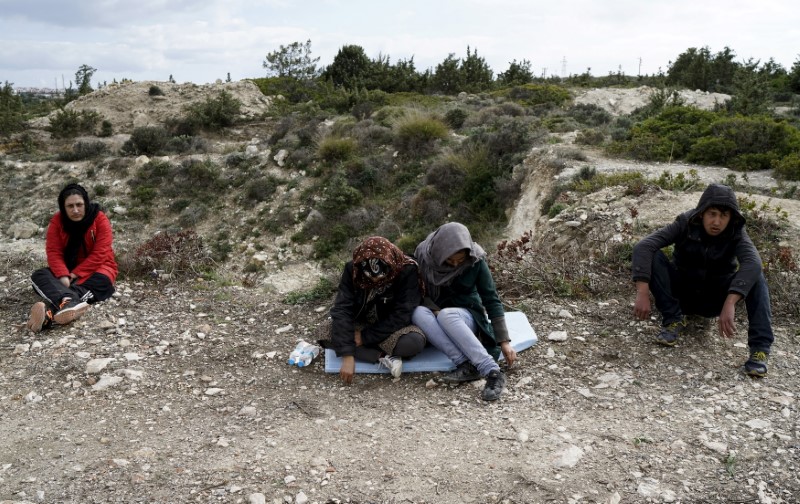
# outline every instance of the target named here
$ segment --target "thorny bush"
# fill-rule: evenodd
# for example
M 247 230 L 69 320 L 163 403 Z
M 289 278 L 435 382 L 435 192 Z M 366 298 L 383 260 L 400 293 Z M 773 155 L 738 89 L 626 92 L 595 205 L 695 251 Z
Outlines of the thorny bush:
M 131 254 L 122 258 L 120 262 L 121 269 L 129 276 L 138 277 L 149 275 L 156 277 L 167 274 L 174 278 L 187 278 L 191 276 L 198 276 L 214 268 L 215 264 L 210 254 L 206 249 L 201 238 L 191 229 L 178 232 L 163 232 L 156 235 L 146 242 L 142 244 Z

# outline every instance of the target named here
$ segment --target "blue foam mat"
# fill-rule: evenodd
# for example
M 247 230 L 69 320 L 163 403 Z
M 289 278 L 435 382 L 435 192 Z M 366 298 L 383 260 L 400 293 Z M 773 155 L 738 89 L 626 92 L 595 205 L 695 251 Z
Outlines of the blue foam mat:
M 436 348 L 428 346 L 419 354 L 410 359 L 404 360 L 403 365 L 403 373 L 410 372 L 445 372 L 454 369 L 452 361 Z M 526 349 L 536 344 L 538 340 L 535 332 L 524 313 L 520 312 L 506 312 L 505 317 L 511 340 L 512 347 L 518 352 Z M 325 349 L 325 373 L 338 373 L 342 362 L 341 358 L 337 357 L 333 349 Z M 390 371 L 379 364 L 368 363 L 356 360 L 355 373 L 387 373 Z M 502 354 L 499 360 L 503 360 Z

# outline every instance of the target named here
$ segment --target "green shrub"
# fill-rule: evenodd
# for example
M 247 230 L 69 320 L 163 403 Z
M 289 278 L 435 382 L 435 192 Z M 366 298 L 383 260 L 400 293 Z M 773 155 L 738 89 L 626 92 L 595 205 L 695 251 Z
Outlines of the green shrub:
M 324 162 L 333 163 L 347 160 L 356 152 L 357 146 L 355 140 L 349 137 L 345 137 L 327 136 L 320 141 L 317 147 L 317 154 Z
M 109 137 L 113 135 L 113 127 L 111 122 L 107 120 L 103 120 L 101 123 L 101 129 L 97 136 L 104 137 Z
M 334 283 L 331 279 L 325 277 L 321 277 L 316 285 L 312 289 L 300 291 L 295 291 L 288 294 L 284 299 L 284 303 L 291 305 L 303 304 L 328 300 L 335 294 L 338 284 Z
M 191 105 L 187 109 L 188 114 L 190 119 L 200 125 L 202 128 L 210 130 L 219 130 L 233 125 L 241 109 L 241 102 L 234 98 L 231 94 L 226 91 L 221 91 L 216 98 L 207 97 L 204 102 Z
M 320 208 L 323 214 L 329 217 L 338 217 L 349 209 L 360 204 L 363 199 L 363 195 L 356 189 L 349 185 L 345 177 L 340 173 L 331 177 L 327 185 L 323 191 L 323 200 L 321 203 Z
M 169 140 L 169 136 L 167 132 L 164 128 L 157 126 L 136 127 L 132 133 L 130 138 L 124 143 L 121 149 L 121 154 L 134 156 L 145 155 L 152 156 L 162 153 Z
M 24 108 L 24 103 L 19 95 L 14 93 L 12 85 L 6 80 L 0 91 L 0 135 L 5 136 L 9 136 L 13 133 L 23 130 L 25 126 Z
M 466 111 L 460 108 L 454 108 L 447 111 L 444 117 L 447 124 L 453 129 L 457 129 L 461 128 L 465 121 L 468 115 Z
M 424 157 L 432 152 L 435 141 L 443 139 L 447 137 L 449 130 L 447 126 L 440 120 L 436 118 L 419 114 L 414 114 L 398 119 L 395 124 L 395 138 L 394 142 L 395 146 L 404 156 L 413 157 Z
M 95 158 L 107 152 L 107 147 L 102 141 L 79 141 L 72 145 L 72 150 L 58 154 L 58 159 L 62 161 L 69 161 L 69 162 Z
M 774 165 L 774 172 L 777 177 L 785 180 L 800 181 L 800 154 L 796 153 L 792 153 L 775 162 Z
M 148 95 L 152 97 L 153 96 L 162 96 L 165 94 L 164 93 L 161 89 L 161 88 L 155 85 L 151 85 L 148 91 Z
M 590 129 L 581 130 L 576 137 L 575 143 L 579 144 L 588 145 L 598 145 L 603 143 L 605 139 L 605 136 L 602 131 L 592 128 L 588 128 Z
M 177 135 L 169 138 L 163 148 L 164 153 L 165 152 L 181 154 L 200 153 L 208 152 L 209 148 L 208 141 L 202 137 L 185 135 Z
M 100 116 L 97 112 L 84 110 L 79 112 L 73 110 L 61 109 L 50 119 L 47 129 L 54 138 L 69 138 L 84 134 L 93 134 L 96 126 L 100 120 Z
M 108 188 L 106 185 L 102 184 L 98 184 L 93 187 L 93 190 L 96 197 L 103 197 L 107 195 L 108 193 Z
M 279 184 L 279 181 L 274 176 L 268 176 L 263 178 L 259 178 L 251 181 L 247 186 L 245 193 L 247 200 L 258 202 L 268 201 L 276 191 Z
M 505 97 L 525 106 L 533 106 L 546 104 L 560 106 L 571 98 L 569 91 L 562 87 L 551 84 L 525 84 L 525 85 L 504 89 L 492 93 L 493 96 Z
M 576 104 L 567 111 L 568 116 L 580 123 L 590 127 L 598 127 L 612 122 L 613 118 L 610 113 L 598 106 L 593 104 Z

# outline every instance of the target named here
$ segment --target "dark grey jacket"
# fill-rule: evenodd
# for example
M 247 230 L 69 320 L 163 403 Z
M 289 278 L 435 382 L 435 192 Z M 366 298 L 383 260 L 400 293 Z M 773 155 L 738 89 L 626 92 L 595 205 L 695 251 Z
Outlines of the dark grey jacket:
M 674 244 L 673 262 L 684 280 L 697 287 L 728 284 L 728 291 L 746 296 L 761 275 L 762 264 L 761 259 L 745 228 L 745 219 L 740 211 L 735 193 L 730 187 L 719 184 L 711 184 L 703 193 L 696 208 L 678 216 L 675 221 L 644 238 L 634 246 L 632 264 L 633 280 L 649 282 L 654 254 L 660 249 Z M 719 236 L 713 237 L 705 232 L 702 222 L 702 213 L 711 206 L 730 208 L 732 213 L 729 225 Z

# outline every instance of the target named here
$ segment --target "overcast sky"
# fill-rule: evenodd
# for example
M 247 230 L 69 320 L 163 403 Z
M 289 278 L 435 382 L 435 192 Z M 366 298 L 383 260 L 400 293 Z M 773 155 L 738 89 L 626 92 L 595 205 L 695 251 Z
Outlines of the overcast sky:
M 368 56 L 390 55 L 392 62 L 413 57 L 418 70 L 433 68 L 451 53 L 464 58 L 468 46 L 478 51 L 496 73 L 506 70 L 510 61 L 528 59 L 537 75 L 582 74 L 589 66 L 594 76 L 622 70 L 626 75 L 649 74 L 668 69 L 669 62 L 690 47 L 708 46 L 714 54 L 727 46 L 734 50 L 738 61 L 773 58 L 788 70 L 800 56 L 800 8 L 797 0 L 459 0 L 261 0 L 0 0 L 0 82 L 8 81 L 18 87 L 52 87 L 73 80 L 77 69 L 84 63 L 98 69 L 91 84 L 118 79 L 166 81 L 171 74 L 177 82 L 207 83 L 230 76 L 234 80 L 266 75 L 262 63 L 269 52 L 295 41 L 312 40 L 312 56 L 320 56 L 320 65 L 330 64 L 341 45 L 360 44 Z

